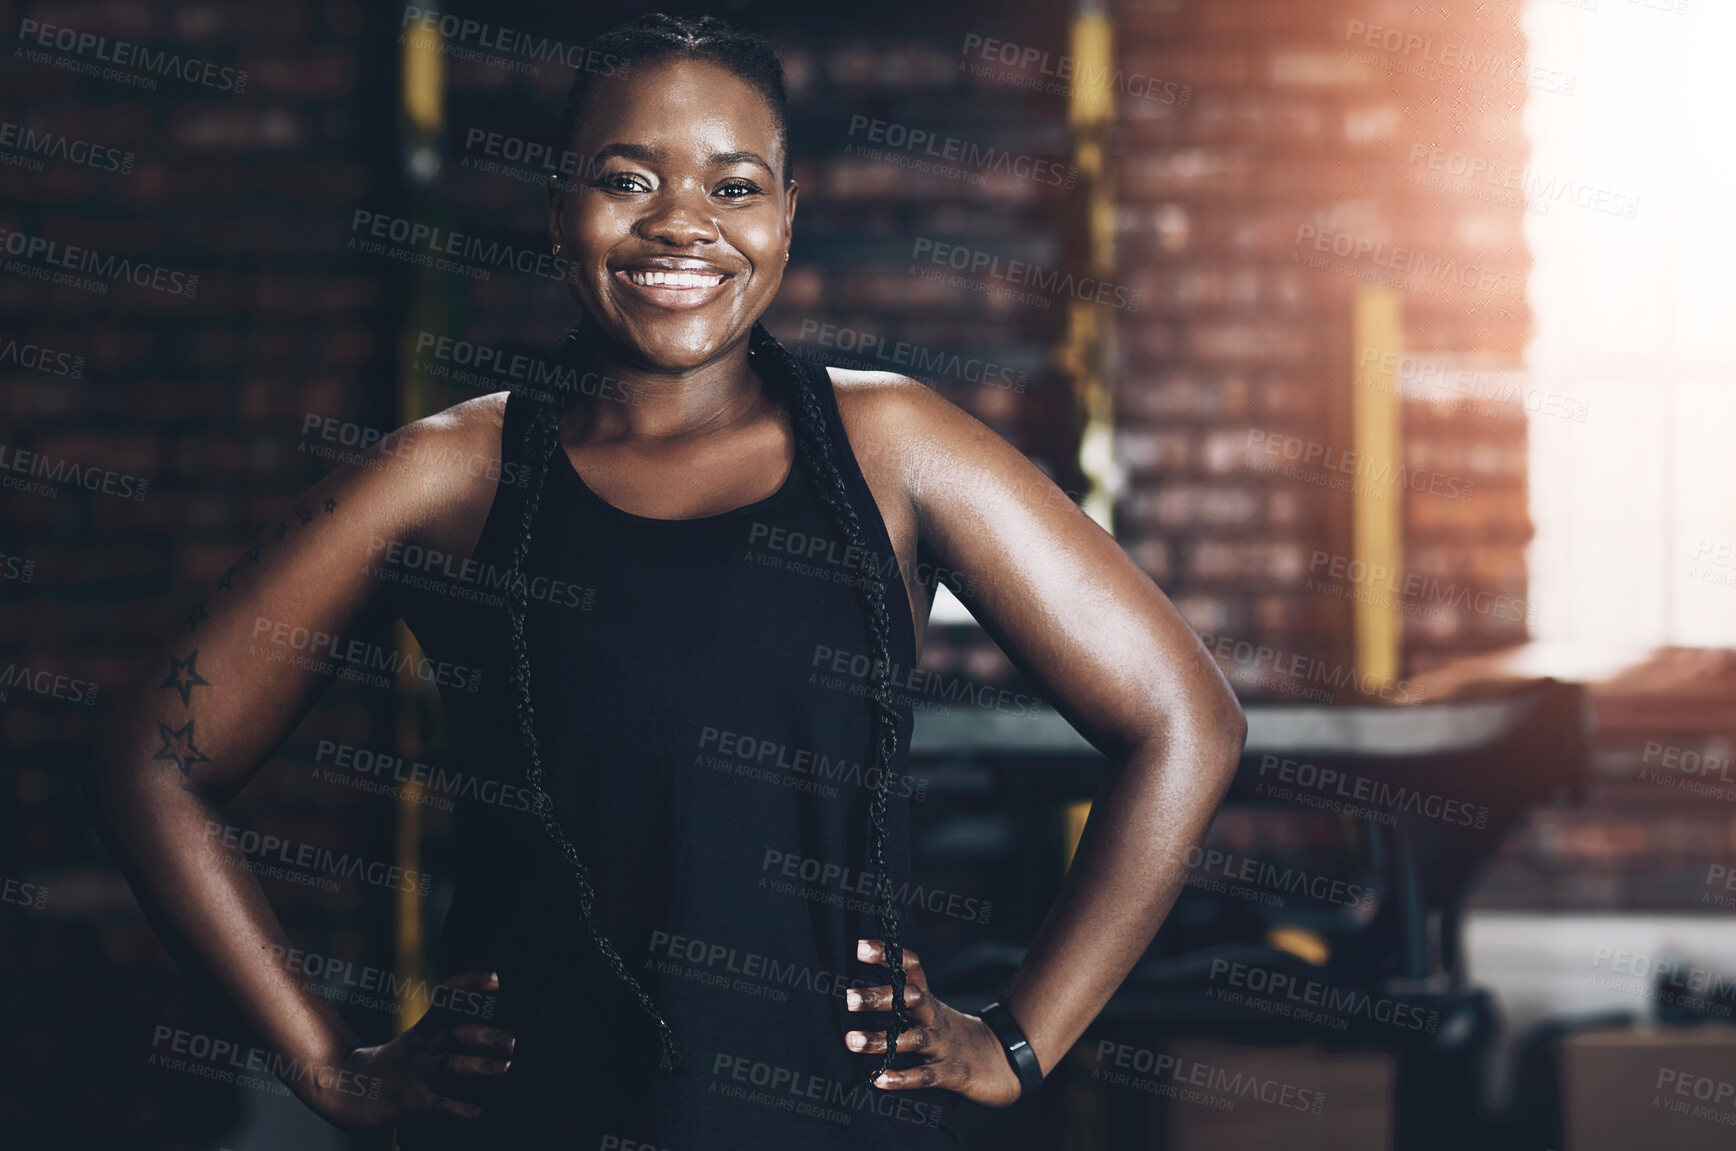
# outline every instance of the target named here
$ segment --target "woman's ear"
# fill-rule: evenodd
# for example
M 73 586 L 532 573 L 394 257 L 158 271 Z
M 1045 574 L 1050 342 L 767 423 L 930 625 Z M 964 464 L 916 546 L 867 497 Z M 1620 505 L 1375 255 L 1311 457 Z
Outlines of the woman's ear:
M 786 187 L 785 223 L 786 227 L 786 235 L 793 239 L 793 219 L 795 214 L 799 185 L 792 179 Z

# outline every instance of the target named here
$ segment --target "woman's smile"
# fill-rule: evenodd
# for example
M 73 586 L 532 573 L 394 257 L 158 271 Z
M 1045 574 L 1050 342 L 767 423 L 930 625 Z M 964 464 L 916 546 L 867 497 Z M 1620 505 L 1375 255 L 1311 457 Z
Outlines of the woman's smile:
M 707 261 L 658 257 L 636 262 L 614 270 L 612 277 L 626 299 L 639 301 L 653 307 L 679 310 L 700 308 L 718 299 L 729 291 L 736 276 Z

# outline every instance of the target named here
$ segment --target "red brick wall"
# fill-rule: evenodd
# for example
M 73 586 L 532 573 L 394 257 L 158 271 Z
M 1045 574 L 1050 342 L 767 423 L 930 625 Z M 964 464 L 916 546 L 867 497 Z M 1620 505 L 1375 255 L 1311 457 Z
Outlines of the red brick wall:
M 1529 261 L 1516 194 L 1491 175 L 1521 170 L 1527 153 L 1519 118 L 1525 99 L 1567 99 L 1562 76 L 1528 69 L 1514 2 L 1462 10 L 1400 3 L 1202 3 L 1179 0 L 1126 0 L 1116 6 L 1120 183 L 1120 272 L 1152 301 L 1139 317 L 1122 320 L 1118 440 L 1131 483 L 1118 510 L 1119 537 L 1200 629 L 1349 672 L 1350 595 L 1355 590 L 1406 604 L 1403 675 L 1459 653 L 1522 640 L 1526 610 L 1523 546 L 1530 534 L 1524 499 L 1524 430 L 1519 401 L 1495 387 L 1490 373 L 1450 375 L 1465 363 L 1514 368 L 1531 322 L 1523 288 Z M 1333 466 L 1357 467 L 1346 413 L 1352 389 L 1368 385 L 1369 368 L 1348 329 L 1352 294 L 1367 276 L 1396 280 L 1404 319 L 1403 385 L 1438 370 L 1476 404 L 1404 403 L 1406 481 L 1404 571 L 1351 583 L 1346 498 L 1327 487 Z M 1273 670 L 1284 659 L 1234 658 L 1225 667 L 1248 695 L 1294 696 L 1300 686 Z M 1435 186 L 1476 163 L 1479 178 Z
M 42 460 L 52 475 L 5 474 L 46 486 L 0 490 L 0 552 L 27 578 L 0 578 L 0 667 L 29 669 L 42 689 L 11 687 L 0 707 L 0 875 L 47 892 L 41 907 L 0 906 L 0 966 L 10 1038 L 0 1058 L 0 1104 L 10 1145 L 122 1145 L 224 1129 L 239 1099 L 236 1088 L 149 1065 L 157 1025 L 221 1032 L 208 1006 L 193 999 L 87 827 L 77 799 L 76 754 L 105 697 L 119 691 L 144 645 L 160 637 L 291 500 L 331 466 L 302 450 L 308 414 L 375 427 L 392 416 L 396 282 L 355 260 L 342 243 L 351 204 L 398 194 L 391 140 L 395 98 L 387 32 L 361 3 L 311 2 L 259 5 L 9 4 L 0 9 L 5 48 L 0 229 L 59 247 L 8 253 L 0 281 L 0 431 L 8 470 Z M 391 858 L 391 805 L 316 783 L 307 768 L 308 733 L 389 747 L 392 693 L 337 686 L 258 782 L 224 811 L 230 822 Z M 287 927 L 310 950 L 390 965 L 391 901 L 383 891 L 337 902 L 266 881 Z M 45 282 L 30 271 L 65 271 L 69 244 L 99 259 L 71 285 Z M 179 75 L 126 62 L 127 44 L 181 58 Z M 79 701 L 77 684 L 95 684 L 95 708 Z M 101 75 L 106 66 L 144 84 Z

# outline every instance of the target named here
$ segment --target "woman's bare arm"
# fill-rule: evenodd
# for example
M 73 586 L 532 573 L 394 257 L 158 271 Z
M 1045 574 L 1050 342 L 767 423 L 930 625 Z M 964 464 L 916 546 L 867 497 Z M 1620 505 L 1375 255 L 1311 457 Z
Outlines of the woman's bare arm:
M 298 976 L 278 961 L 289 942 L 243 855 L 224 843 L 222 805 L 248 783 L 315 703 L 333 677 L 326 671 L 297 665 L 297 657 L 321 658 L 308 636 L 348 637 L 365 619 L 390 620 L 400 614 L 393 583 L 374 575 L 389 540 L 470 555 L 496 489 L 488 469 L 463 467 L 466 458 L 499 456 L 501 397 L 482 397 L 400 430 L 324 478 L 263 531 L 183 620 L 177 621 L 114 704 L 102 712 L 94 752 L 82 771 L 89 814 L 166 946 L 233 1024 L 307 1073 L 289 1084 L 315 1110 L 342 1124 L 355 1119 L 352 1097 L 336 1089 L 335 1076 L 358 1039 L 327 1000 L 300 989 Z
M 876 491 L 896 540 L 899 526 L 974 589 L 966 601 L 977 619 L 1074 727 L 1110 759 L 1114 776 L 1098 795 L 1064 885 L 1003 1002 L 1023 1027 L 1045 1073 L 1059 1061 L 1104 1006 L 1148 945 L 1184 884 L 1186 851 L 1201 840 L 1238 764 L 1246 732 L 1245 718 L 1223 675 L 1174 606 L 1113 539 L 1024 456 L 979 422 L 916 381 L 881 373 L 833 373 L 857 378 L 838 390 L 857 456 L 875 459 Z

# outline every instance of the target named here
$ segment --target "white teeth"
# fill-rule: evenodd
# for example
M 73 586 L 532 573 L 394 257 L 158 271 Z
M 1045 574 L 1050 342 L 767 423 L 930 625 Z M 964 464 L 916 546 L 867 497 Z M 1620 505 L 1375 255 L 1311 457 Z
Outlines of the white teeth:
M 701 288 L 715 286 L 722 283 L 725 277 L 719 274 L 707 274 L 694 272 L 630 271 L 626 274 L 630 281 L 640 286 L 663 286 Z

